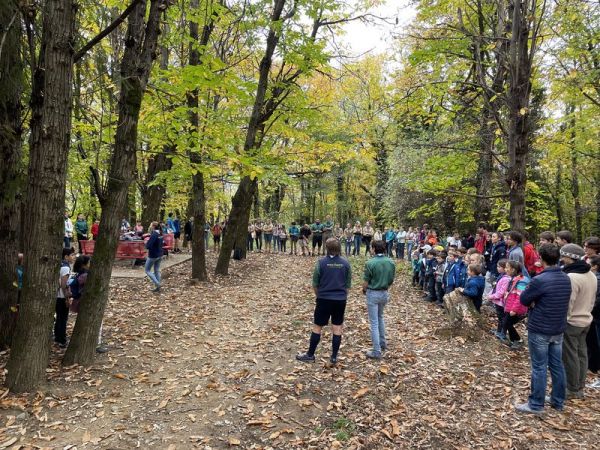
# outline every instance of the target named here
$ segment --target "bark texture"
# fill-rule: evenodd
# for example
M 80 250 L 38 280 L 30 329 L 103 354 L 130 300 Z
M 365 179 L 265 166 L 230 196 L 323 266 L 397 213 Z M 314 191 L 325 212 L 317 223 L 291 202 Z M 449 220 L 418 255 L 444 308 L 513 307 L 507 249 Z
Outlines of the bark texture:
M 76 4 L 71 0 L 49 0 L 44 3 L 42 25 L 42 38 L 38 65 L 33 76 L 31 104 L 30 147 L 26 209 L 30 214 L 25 224 L 23 243 L 28 252 L 24 261 L 25 275 L 20 314 L 7 367 L 6 383 L 11 390 L 16 392 L 31 391 L 44 380 L 49 354 L 50 332 L 57 289 L 64 224 L 61 213 L 64 209 L 67 160 L 70 143 L 73 73 L 73 40 L 76 10 Z
M 509 45 L 508 72 L 508 110 L 509 118 L 507 147 L 509 163 L 506 180 L 509 188 L 509 199 L 510 203 L 509 220 L 513 230 L 525 230 L 526 208 L 527 163 L 530 150 L 531 130 L 531 123 L 529 110 L 532 85 L 533 59 L 537 48 L 538 26 L 543 14 L 537 11 L 537 4 L 535 0 L 510 0 L 508 9 L 511 25 Z
M 134 179 L 136 167 L 137 135 L 140 108 L 155 54 L 160 30 L 160 15 L 167 5 L 166 0 L 151 0 L 146 23 L 147 1 L 139 2 L 128 18 L 128 27 L 125 42 L 125 49 L 121 64 L 121 77 L 119 103 L 119 115 L 107 186 L 102 203 L 102 213 L 98 237 L 90 270 L 71 341 L 63 360 L 63 364 L 68 365 L 77 364 L 88 365 L 93 362 L 98 335 L 108 298 L 112 266 L 114 261 L 118 242 L 120 221 L 128 206 L 129 188 Z
M 23 186 L 21 137 L 22 139 L 21 114 L 22 110 L 21 97 L 23 90 L 23 62 L 21 56 L 21 42 L 20 13 L 15 3 L 11 1 L 0 4 L 0 28 L 3 32 L 3 46 L 0 55 L 0 218 L 0 288 L 0 350 L 10 344 L 17 316 L 16 309 L 18 290 L 15 284 L 16 277 L 15 267 L 19 250 L 20 228 L 20 212 L 21 194 Z

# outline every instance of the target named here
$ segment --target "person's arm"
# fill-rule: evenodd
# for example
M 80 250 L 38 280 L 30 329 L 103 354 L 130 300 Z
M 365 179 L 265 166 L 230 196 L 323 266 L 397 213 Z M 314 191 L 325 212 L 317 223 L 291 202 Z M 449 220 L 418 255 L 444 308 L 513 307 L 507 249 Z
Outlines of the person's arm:
M 477 296 L 477 288 L 476 284 L 473 280 L 469 280 L 466 284 L 464 288 L 462 288 L 462 293 L 465 295 L 469 297 L 476 298 Z
M 506 290 L 508 286 L 508 277 L 505 276 L 497 283 L 495 292 L 488 294 L 488 299 L 491 300 L 501 300 L 506 292 Z
M 347 293 L 350 289 L 352 284 L 352 270 L 350 265 L 348 265 L 348 269 L 346 275 L 345 283 L 346 291 Z
M 365 265 L 363 277 L 362 290 L 363 294 L 366 294 L 366 291 L 368 287 L 368 285 L 372 277 L 372 274 L 370 269 L 368 265 L 366 263 Z
M 541 298 L 543 294 L 540 288 L 541 286 L 540 280 L 538 278 L 534 278 L 528 285 L 526 289 L 521 293 L 519 301 L 523 305 L 528 307 Z
M 320 265 L 318 261 L 313 272 L 313 277 L 312 282 L 313 290 L 316 297 L 318 294 L 318 287 L 320 283 L 320 279 L 321 275 L 320 270 Z

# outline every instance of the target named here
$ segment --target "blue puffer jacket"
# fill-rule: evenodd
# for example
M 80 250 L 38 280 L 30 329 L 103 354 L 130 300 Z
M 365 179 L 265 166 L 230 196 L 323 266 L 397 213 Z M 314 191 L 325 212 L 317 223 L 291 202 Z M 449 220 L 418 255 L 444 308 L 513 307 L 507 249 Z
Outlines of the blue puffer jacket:
M 452 273 L 448 277 L 448 287 L 455 288 L 464 287 L 466 283 L 467 277 L 467 266 L 463 260 L 455 262 Z
M 567 324 L 567 315 L 571 293 L 571 282 L 569 277 L 566 273 L 562 272 L 560 268 L 556 267 L 549 267 L 532 279 L 528 286 L 521 295 L 520 300 L 521 304 L 530 307 L 528 317 L 528 331 L 547 335 L 558 335 L 565 331 Z
M 493 276 L 497 278 L 499 274 L 497 270 L 497 265 L 500 260 L 506 257 L 506 245 L 503 240 L 498 242 L 492 246 L 490 260 L 487 269 Z

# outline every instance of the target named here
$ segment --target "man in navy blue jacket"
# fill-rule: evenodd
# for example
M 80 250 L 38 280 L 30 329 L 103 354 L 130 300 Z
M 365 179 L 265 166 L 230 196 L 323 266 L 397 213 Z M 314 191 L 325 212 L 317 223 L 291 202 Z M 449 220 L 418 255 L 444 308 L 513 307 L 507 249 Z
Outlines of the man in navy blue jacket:
M 336 238 L 329 238 L 325 244 L 327 255 L 318 261 L 313 272 L 313 287 L 316 297 L 316 305 L 314 313 L 314 324 L 310 339 L 308 352 L 296 356 L 297 360 L 305 362 L 315 362 L 314 354 L 320 340 L 322 328 L 328 324 L 331 317 L 333 335 L 332 340 L 332 352 L 330 360 L 332 364 L 337 363 L 337 357 L 341 342 L 344 316 L 348 292 L 351 286 L 351 267 L 347 260 L 341 257 L 341 244 Z
M 520 297 L 520 302 L 530 308 L 528 316 L 528 341 L 531 363 L 531 393 L 527 402 L 516 406 L 517 411 L 526 413 L 541 414 L 544 408 L 548 369 L 550 369 L 552 380 L 552 389 L 550 401 L 551 407 L 562 411 L 566 395 L 566 376 L 562 358 L 563 334 L 567 326 L 567 316 L 572 288 L 570 278 L 557 265 L 560 258 L 559 248 L 552 244 L 544 244 L 539 251 L 544 269 L 538 276 L 534 277 Z

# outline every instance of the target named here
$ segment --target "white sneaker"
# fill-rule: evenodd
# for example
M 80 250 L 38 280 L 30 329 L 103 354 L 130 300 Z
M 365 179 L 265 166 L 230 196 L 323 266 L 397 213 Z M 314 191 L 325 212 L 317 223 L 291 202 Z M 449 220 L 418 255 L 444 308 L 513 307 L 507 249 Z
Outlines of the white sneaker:
M 600 378 L 591 383 L 586 386 L 587 387 L 589 388 L 600 389 Z

